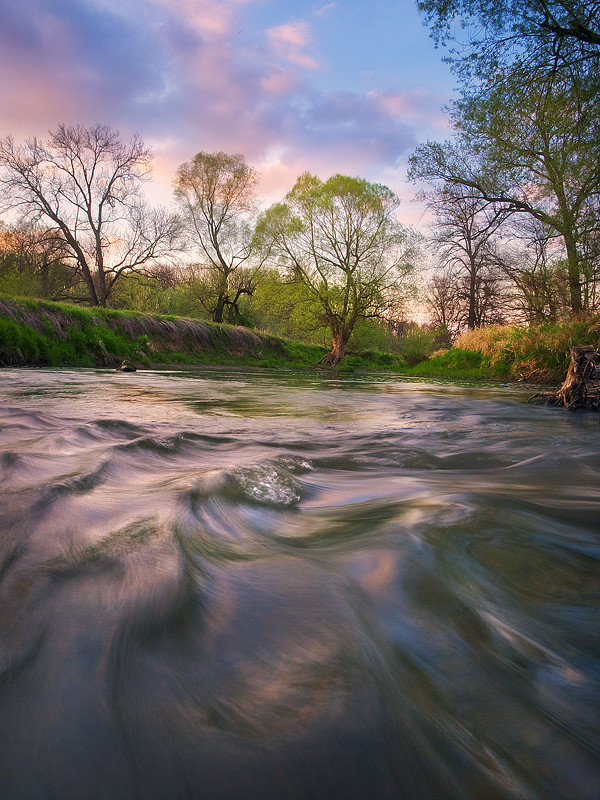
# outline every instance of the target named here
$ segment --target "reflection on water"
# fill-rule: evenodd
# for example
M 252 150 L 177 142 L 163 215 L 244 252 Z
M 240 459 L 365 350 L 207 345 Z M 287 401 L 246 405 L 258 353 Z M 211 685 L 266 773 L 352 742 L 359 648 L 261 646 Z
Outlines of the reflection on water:
M 421 384 L 385 378 L 342 380 L 316 376 L 197 372 L 116 374 L 104 371 L 3 371 L 0 413 L 0 799 L 103 798 L 238 800 L 501 798 L 596 800 L 600 795 L 599 709 L 600 494 L 599 417 L 528 407 L 526 389 Z

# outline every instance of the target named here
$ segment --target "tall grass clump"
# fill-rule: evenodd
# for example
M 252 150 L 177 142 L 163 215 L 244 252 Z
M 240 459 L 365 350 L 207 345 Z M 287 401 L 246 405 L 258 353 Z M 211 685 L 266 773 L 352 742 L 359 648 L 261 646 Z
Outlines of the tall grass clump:
M 569 348 L 578 345 L 590 345 L 598 347 L 600 343 L 600 315 L 587 320 L 545 324 L 540 326 L 523 328 L 515 326 L 493 326 L 466 332 L 459 337 L 455 343 L 455 349 L 479 352 L 491 367 L 497 369 L 503 364 L 510 379 L 539 382 L 549 382 L 560 381 L 564 379 L 570 360 Z

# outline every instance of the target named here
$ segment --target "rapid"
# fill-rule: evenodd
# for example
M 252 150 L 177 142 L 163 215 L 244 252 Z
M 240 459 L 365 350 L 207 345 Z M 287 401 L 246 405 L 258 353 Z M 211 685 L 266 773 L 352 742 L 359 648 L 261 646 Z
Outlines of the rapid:
M 417 382 L 390 377 L 205 370 L 143 371 L 2 369 L 0 378 L 0 800 L 596 800 L 600 795 L 600 415 L 529 406 L 527 387 Z

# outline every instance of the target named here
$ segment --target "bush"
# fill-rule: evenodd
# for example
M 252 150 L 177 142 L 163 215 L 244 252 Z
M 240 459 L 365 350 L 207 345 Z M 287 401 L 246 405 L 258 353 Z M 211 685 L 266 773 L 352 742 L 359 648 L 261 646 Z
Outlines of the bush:
M 438 345 L 437 338 L 437 331 L 423 328 L 416 325 L 412 325 L 407 328 L 405 335 L 399 340 L 396 348 L 410 367 L 427 360 Z

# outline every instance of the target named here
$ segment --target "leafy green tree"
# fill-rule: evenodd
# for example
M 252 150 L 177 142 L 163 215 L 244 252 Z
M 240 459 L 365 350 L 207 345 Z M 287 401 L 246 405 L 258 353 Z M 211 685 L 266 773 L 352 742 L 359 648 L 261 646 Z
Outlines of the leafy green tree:
M 190 241 L 199 251 L 204 272 L 202 283 L 204 291 L 197 297 L 205 308 L 210 311 L 214 322 L 223 322 L 227 308 L 234 321 L 239 311 L 239 303 L 242 295 L 252 295 L 254 291 L 253 270 L 248 269 L 252 254 L 252 216 L 256 200 L 257 175 L 240 154 L 231 155 L 221 152 L 213 153 L 199 152 L 192 160 L 181 165 L 178 169 L 175 181 L 175 196 L 182 210 Z
M 262 269 L 256 277 L 256 287 L 252 300 L 251 308 L 245 310 L 247 319 L 253 327 L 287 339 L 315 344 L 324 345 L 328 342 L 329 330 L 323 323 L 320 304 L 311 294 L 305 284 L 276 269 Z
M 410 177 L 460 189 L 464 196 L 491 205 L 507 214 L 514 213 L 529 215 L 550 229 L 562 240 L 567 268 L 570 310 L 576 316 L 589 309 L 589 298 L 593 296 L 592 286 L 597 279 L 598 263 L 589 259 L 599 235 L 598 200 L 600 193 L 600 122 L 597 112 L 598 93 L 596 85 L 573 71 L 568 77 L 556 74 L 532 84 L 512 74 L 507 84 L 500 84 L 484 98 L 466 94 L 454 109 L 455 141 L 443 143 L 429 142 L 418 148 L 411 160 Z
M 600 52 L 600 14 L 597 0 L 417 0 L 417 5 L 436 42 L 444 44 L 453 43 L 448 58 L 464 79 L 497 75 L 499 65 L 513 65 L 518 68 L 526 66 L 534 79 L 541 70 L 555 72 L 557 68 L 569 70 L 571 66 L 584 60 L 597 62 Z
M 177 240 L 179 225 L 177 218 L 160 209 L 150 211 L 141 196 L 141 185 L 150 173 L 151 154 L 137 135 L 128 146 L 119 141 L 119 134 L 100 124 L 90 128 L 70 127 L 60 124 L 45 143 L 35 138 L 18 147 L 10 135 L 0 141 L 0 208 L 20 213 L 24 221 L 41 222 L 65 243 L 70 258 L 85 287 L 85 295 L 80 298 L 96 306 L 105 306 L 113 288 L 121 276 L 133 271 L 141 272 L 158 259 L 171 255 Z
M 272 206 L 261 216 L 256 228 L 255 241 L 289 275 L 303 284 L 311 298 L 319 304 L 322 321 L 331 332 L 331 352 L 322 360 L 328 364 L 337 364 L 341 361 L 357 321 L 362 318 L 383 316 L 408 291 L 407 278 L 413 269 L 410 259 L 413 254 L 409 234 L 395 218 L 399 201 L 389 188 L 358 178 L 336 175 L 324 182 L 310 173 L 303 173 L 283 202 Z

